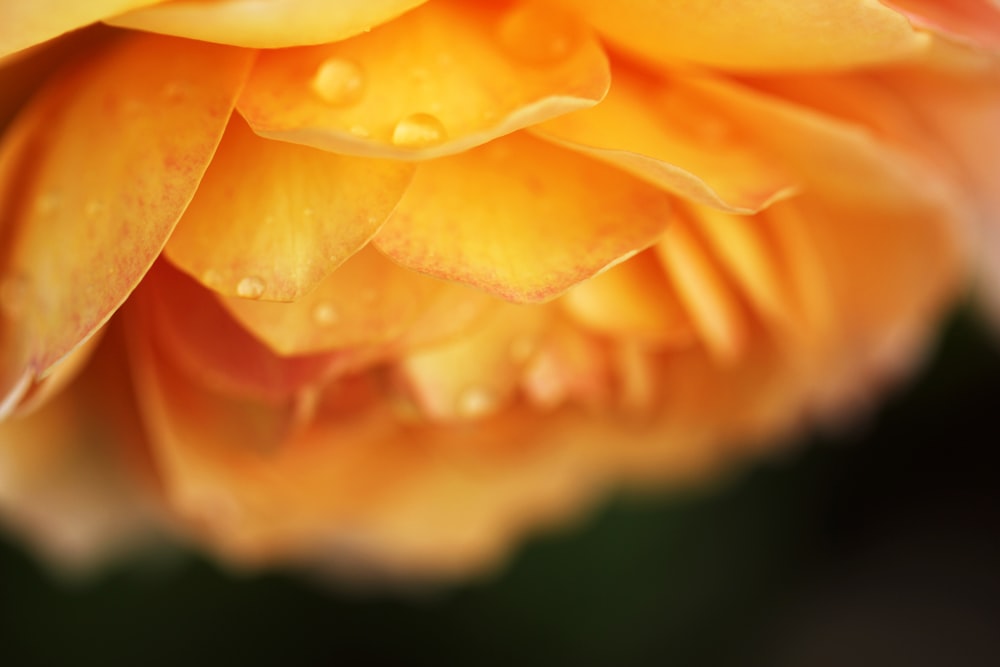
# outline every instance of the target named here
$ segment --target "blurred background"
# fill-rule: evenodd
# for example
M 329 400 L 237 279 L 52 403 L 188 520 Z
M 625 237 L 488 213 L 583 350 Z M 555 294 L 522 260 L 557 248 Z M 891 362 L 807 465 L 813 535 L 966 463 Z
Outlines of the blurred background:
M 965 310 L 951 320 L 934 355 L 913 382 L 897 391 L 879 410 L 839 433 L 818 435 L 774 459 L 756 462 L 696 491 L 641 498 L 621 493 L 580 524 L 529 540 L 502 571 L 484 579 L 435 591 L 391 596 L 324 589 L 307 580 L 279 573 L 251 577 L 231 575 L 193 554 L 182 553 L 164 562 L 127 564 L 85 582 L 67 583 L 53 578 L 13 542 L 0 537 L 0 665 L 176 665 L 180 664 L 311 665 L 507 664 L 808 666 L 877 665 L 1000 665 L 1000 349 L 976 318 Z

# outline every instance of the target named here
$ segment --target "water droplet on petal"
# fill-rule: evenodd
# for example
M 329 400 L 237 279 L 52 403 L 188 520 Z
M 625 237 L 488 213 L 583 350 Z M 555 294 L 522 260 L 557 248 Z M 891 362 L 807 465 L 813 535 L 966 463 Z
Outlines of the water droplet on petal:
M 464 390 L 459 394 L 457 408 L 459 415 L 466 418 L 477 418 L 485 416 L 495 410 L 499 404 L 498 394 L 492 388 L 485 386 L 473 386 Z
M 259 299 L 263 294 L 266 287 L 265 283 L 260 277 L 254 276 L 246 276 L 237 284 L 236 292 L 239 297 L 249 299 Z
M 447 134 L 443 123 L 435 116 L 425 113 L 415 113 L 404 118 L 398 122 L 393 132 L 392 141 L 396 146 L 408 148 L 421 148 L 440 143 L 446 138 Z
M 0 310 L 11 319 L 19 318 L 24 312 L 27 305 L 29 281 L 26 277 L 19 275 L 4 277 L 0 282 Z
M 325 327 L 335 325 L 339 319 L 339 314 L 335 306 L 328 302 L 322 302 L 315 305 L 312 310 L 312 318 L 317 325 Z
M 574 18 L 556 9 L 530 4 L 516 7 L 503 16 L 497 27 L 497 38 L 505 52 L 517 59 L 534 64 L 550 64 L 564 60 L 574 51 L 580 39 L 580 28 Z
M 335 57 L 331 57 L 323 61 L 319 66 L 312 80 L 312 89 L 315 94 L 328 104 L 335 106 L 349 106 L 359 101 L 364 93 L 365 81 L 364 73 L 359 65 L 351 60 Z

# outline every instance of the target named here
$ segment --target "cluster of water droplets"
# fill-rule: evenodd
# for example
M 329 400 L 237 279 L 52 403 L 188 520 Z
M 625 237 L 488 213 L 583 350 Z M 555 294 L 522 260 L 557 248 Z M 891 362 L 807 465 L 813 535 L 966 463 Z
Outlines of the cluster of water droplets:
M 580 26 L 559 11 L 530 4 L 516 6 L 501 16 L 494 26 L 494 41 L 509 58 L 536 66 L 550 65 L 565 60 L 574 52 L 580 40 Z M 333 54 L 319 63 L 310 82 L 312 93 L 326 104 L 335 107 L 350 107 L 363 101 L 367 85 L 367 75 L 362 65 L 350 58 Z M 439 116 L 442 110 L 442 103 L 431 103 L 427 109 L 407 114 L 398 120 L 392 130 L 390 140 L 396 147 L 412 149 L 434 146 L 448 140 L 448 130 Z M 425 66 L 417 65 L 410 70 L 409 75 L 419 82 L 431 80 L 435 72 Z M 443 49 L 437 53 L 434 60 L 437 67 L 444 69 L 452 66 L 457 58 L 451 53 Z M 355 136 L 363 139 L 371 137 L 370 129 L 357 123 L 348 129 Z M 492 109 L 484 112 L 484 120 L 492 120 L 496 115 Z

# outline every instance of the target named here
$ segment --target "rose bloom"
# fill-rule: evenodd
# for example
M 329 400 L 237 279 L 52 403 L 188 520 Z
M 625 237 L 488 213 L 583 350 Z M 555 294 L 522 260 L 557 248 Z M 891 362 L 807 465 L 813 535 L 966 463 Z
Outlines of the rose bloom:
M 843 418 L 913 366 L 980 249 L 997 251 L 985 221 L 1000 202 L 987 181 L 1000 146 L 997 62 L 1000 10 L 987 0 L 806 0 L 483 2 L 400 0 L 200 0 L 1 0 L 0 22 L 0 416 L 0 509 L 8 526 L 56 564 L 81 568 L 153 539 L 190 542 L 235 566 L 292 565 L 353 576 L 434 578 L 478 571 L 497 562 L 525 532 L 572 517 L 613 487 L 691 483 L 789 439 L 803 426 Z

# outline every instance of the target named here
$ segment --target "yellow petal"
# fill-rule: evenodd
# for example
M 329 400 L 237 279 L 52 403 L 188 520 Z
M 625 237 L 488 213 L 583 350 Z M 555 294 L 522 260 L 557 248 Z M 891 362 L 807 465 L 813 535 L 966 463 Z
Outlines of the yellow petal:
M 334 7 L 326 0 L 284 0 L 280 2 L 261 2 L 257 0 L 215 0 L 208 2 L 193 0 L 176 0 L 162 5 L 137 10 L 106 21 L 112 25 L 201 40 L 254 48 L 275 48 L 337 41 L 369 30 L 374 26 L 390 20 L 421 4 L 427 0 L 339 0 Z
M 4 211 L 5 258 L 0 279 L 6 298 L 0 332 L 7 331 L 0 366 L 0 378 L 29 374 L 40 375 L 100 327 L 129 294 L 156 257 L 193 194 L 221 136 L 253 54 L 240 50 L 151 36 L 137 36 L 118 42 L 100 55 L 52 83 L 26 110 L 6 135 L 0 156 L 0 210 Z
M 459 152 L 556 115 L 593 105 L 606 93 L 610 80 L 607 60 L 597 39 L 570 17 L 530 5 L 516 5 L 505 11 L 492 3 L 434 2 L 356 39 L 316 47 L 265 52 L 258 61 L 237 107 L 258 134 L 343 153 L 401 159 L 421 159 Z M 553 43 L 551 53 L 543 49 Z
M 396 211 L 374 239 L 375 245 L 398 263 L 434 276 L 466 283 L 513 301 L 544 301 L 654 242 L 672 215 L 669 195 L 612 167 L 523 134 L 515 134 L 463 154 L 423 163 Z
M 83 2 L 76 0 L 33 0 L 29 2 L 10 0 L 0 5 L 0 57 L 46 41 L 68 32 L 127 11 L 159 3 L 164 0 L 87 0 Z
M 651 252 L 644 252 L 602 273 L 573 287 L 558 301 L 575 319 L 596 331 L 618 337 L 633 337 L 657 343 L 683 344 L 692 341 L 693 331 L 688 316 L 678 299 L 674 286 L 667 279 L 659 262 Z
M 654 76 L 624 62 L 615 66 L 613 84 L 606 98 L 597 106 L 553 119 L 532 130 L 536 134 L 606 161 L 692 201 L 737 212 L 754 212 L 794 192 L 796 181 L 775 159 L 749 137 L 737 130 L 725 107 L 712 105 L 703 93 L 685 84 L 684 76 L 671 79 Z
M 668 65 L 686 61 L 735 70 L 764 70 L 839 69 L 901 60 L 915 55 L 928 46 L 929 37 L 912 29 L 905 17 L 875 0 L 740 0 L 665 2 L 661 0 L 629 0 L 622 2 L 606 2 L 602 0 L 575 0 L 565 3 L 581 13 L 617 46 L 639 56 Z
M 446 283 L 400 267 L 370 247 L 362 250 L 319 284 L 315 290 L 293 303 L 273 303 L 240 299 L 222 299 L 223 306 L 255 336 L 281 355 L 310 354 L 346 348 L 383 346 L 398 343 L 412 328 L 438 300 L 446 301 L 445 310 L 439 317 L 447 317 L 453 327 L 461 327 L 482 313 L 486 296 L 464 287 Z
M 234 117 L 196 194 L 164 250 L 170 261 L 216 292 L 243 298 L 285 301 L 299 299 L 368 241 L 399 201 L 412 175 L 413 167 L 396 162 L 348 157 L 256 137 L 241 119 Z

